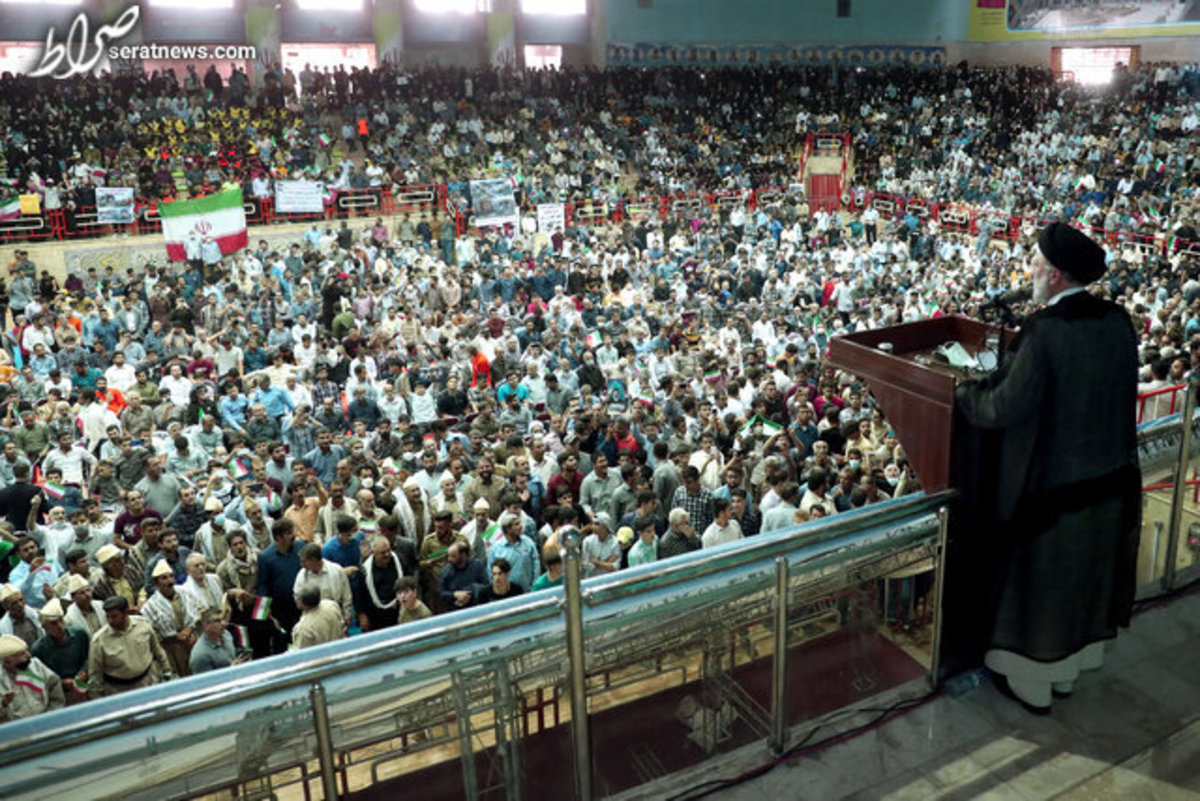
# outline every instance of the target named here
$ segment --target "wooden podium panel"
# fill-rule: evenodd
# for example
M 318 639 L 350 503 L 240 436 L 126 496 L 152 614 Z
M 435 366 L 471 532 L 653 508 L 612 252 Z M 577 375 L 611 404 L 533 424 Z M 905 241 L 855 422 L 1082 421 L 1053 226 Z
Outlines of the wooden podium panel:
M 898 437 L 924 489 L 929 493 L 944 490 L 952 485 L 954 390 L 960 373 L 949 366 L 920 364 L 914 358 L 928 354 L 946 342 L 959 342 L 972 355 L 984 348 L 988 333 L 997 330 L 983 323 L 961 316 L 943 316 L 937 318 L 844 335 L 831 339 L 829 362 L 863 379 Z M 878 347 L 883 343 L 891 343 L 891 353 Z
M 988 335 L 1001 333 L 997 328 L 964 317 L 948 316 L 846 335 L 831 340 L 829 363 L 863 378 L 898 437 L 925 491 L 932 492 L 952 487 L 959 492 L 950 517 L 942 606 L 943 628 L 938 680 L 979 665 L 989 644 L 994 616 L 993 556 L 988 544 L 1001 538 L 994 515 L 996 488 L 1003 479 L 999 474 L 999 446 L 1002 432 L 976 429 L 955 413 L 955 384 L 964 374 L 944 364 L 918 363 L 915 359 L 952 340 L 959 343 L 972 355 L 985 348 Z M 1005 329 L 1002 339 L 1007 346 L 1015 333 Z M 891 343 L 891 352 L 879 348 L 880 343 Z

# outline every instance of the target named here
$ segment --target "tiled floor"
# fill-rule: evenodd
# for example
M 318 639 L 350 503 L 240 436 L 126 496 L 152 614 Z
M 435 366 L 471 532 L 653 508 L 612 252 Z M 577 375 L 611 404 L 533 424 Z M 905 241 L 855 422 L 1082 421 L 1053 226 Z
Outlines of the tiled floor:
M 764 776 L 708 797 L 736 801 L 789 801 L 793 799 L 888 799 L 960 799 L 1104 801 L 1200 799 L 1200 592 L 1194 591 L 1140 614 L 1110 649 L 1106 667 L 1082 676 L 1071 699 L 1056 701 L 1051 717 L 1033 717 L 999 694 L 989 682 L 958 698 L 942 696 L 859 737 L 785 763 Z M 691 777 L 697 781 L 736 775 L 768 761 L 763 746 L 752 746 L 730 755 L 717 771 Z M 686 787 L 663 787 L 657 797 L 670 797 Z

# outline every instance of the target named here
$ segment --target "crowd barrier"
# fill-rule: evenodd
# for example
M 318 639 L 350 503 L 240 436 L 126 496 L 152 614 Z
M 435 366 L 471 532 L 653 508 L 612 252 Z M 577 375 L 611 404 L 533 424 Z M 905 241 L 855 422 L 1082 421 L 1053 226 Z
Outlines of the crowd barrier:
M 800 186 L 777 186 L 658 196 L 638 196 L 608 201 L 590 200 L 564 203 L 564 217 L 567 227 L 585 227 L 611 223 L 714 218 L 727 215 L 740 206 L 749 213 L 798 196 Z M 451 197 L 445 185 L 429 184 L 339 191 L 326 198 L 322 212 L 278 212 L 273 197 L 248 197 L 245 204 L 248 224 L 258 225 L 313 222 L 348 218 L 436 212 L 450 215 L 461 238 L 471 226 L 470 215 L 461 198 Z M 873 207 L 884 221 L 899 222 L 910 212 L 921 222 L 935 222 L 941 230 L 978 236 L 985 228 L 993 239 L 1012 241 L 1036 231 L 1051 221 L 1047 218 L 1013 214 L 958 202 L 944 202 L 855 188 L 844 192 L 834 205 L 859 213 Z M 137 199 L 133 223 L 124 224 L 100 223 L 95 206 L 49 209 L 35 215 L 22 215 L 0 222 L 0 242 L 66 240 L 117 234 L 143 234 L 162 230 L 157 200 Z M 1145 256 L 1200 255 L 1200 241 L 1183 240 L 1163 234 L 1151 235 L 1079 226 L 1111 247 L 1139 251 Z M 806 152 L 820 150 L 827 139 L 840 147 L 842 134 L 812 135 Z M 524 213 L 535 214 L 534 206 L 527 204 Z M 849 149 L 842 147 L 844 159 Z
M 1161 389 L 1139 394 L 1137 398 L 1138 406 L 1137 424 L 1175 414 L 1180 411 L 1182 393 L 1186 388 L 1186 384 L 1181 384 L 1165 387 Z M 1147 406 L 1152 403 L 1149 416 L 1147 414 Z
M 977 236 L 986 225 L 992 238 L 1013 241 L 1023 235 L 1031 236 L 1054 219 L 1025 215 L 1015 215 L 993 209 L 976 207 L 962 202 L 938 202 L 926 199 L 857 189 L 848 192 L 842 197 L 843 205 L 854 212 L 861 212 L 870 207 L 878 211 L 882 220 L 900 221 L 911 211 L 921 222 L 934 221 L 942 231 L 956 231 Z M 1102 227 L 1076 225 L 1112 248 L 1133 249 L 1147 256 L 1168 256 L 1179 253 L 1200 256 L 1200 241 L 1184 240 L 1162 234 L 1150 235 L 1121 230 L 1109 230 Z

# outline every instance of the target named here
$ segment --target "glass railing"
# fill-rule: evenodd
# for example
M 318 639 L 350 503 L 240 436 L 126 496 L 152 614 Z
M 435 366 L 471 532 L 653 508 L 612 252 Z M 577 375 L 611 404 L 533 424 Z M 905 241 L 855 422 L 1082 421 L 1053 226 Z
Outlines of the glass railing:
M 215 797 L 306 799 L 366 792 L 379 795 L 420 787 L 421 798 L 568 798 L 574 794 L 564 590 L 555 589 L 139 691 L 5 725 L 0 761 L 4 798 L 74 797 L 140 799 Z M 936 622 L 935 562 L 942 530 L 937 512 L 951 496 L 912 496 L 582 583 L 582 612 L 590 752 L 596 797 L 614 794 L 696 766 L 711 755 L 766 738 L 886 691 L 925 692 L 932 668 Z M 777 601 L 786 587 L 783 616 Z
M 1200 578 L 1200 417 L 1196 413 L 1192 390 L 1179 392 L 1178 412 L 1138 425 L 1139 458 L 1142 470 L 1142 525 L 1137 572 L 1139 598 L 1148 598 L 1185 586 Z M 1184 432 L 1184 413 L 1190 411 L 1192 422 L 1187 455 L 1183 458 Z
M 418 788 L 422 799 L 558 799 L 576 796 L 574 764 L 586 762 L 594 798 L 685 786 L 709 758 L 757 742 L 780 750 L 819 725 L 824 737 L 861 721 L 849 712 L 921 697 L 938 674 L 944 511 L 952 495 L 910 496 L 582 583 L 580 598 L 583 676 L 571 673 L 565 590 L 547 591 L 94 702 L 3 726 L 0 797 L 18 799 L 61 797 L 140 799 L 389 797 Z M 1188 459 L 1180 460 L 1185 437 L 1182 412 L 1138 426 L 1139 454 L 1143 472 L 1143 525 L 1138 574 L 1142 598 L 1189 584 L 1200 575 L 1192 529 L 1200 530 L 1200 418 L 1194 417 Z M 586 737 L 572 735 L 572 687 L 583 694 L 587 711 Z

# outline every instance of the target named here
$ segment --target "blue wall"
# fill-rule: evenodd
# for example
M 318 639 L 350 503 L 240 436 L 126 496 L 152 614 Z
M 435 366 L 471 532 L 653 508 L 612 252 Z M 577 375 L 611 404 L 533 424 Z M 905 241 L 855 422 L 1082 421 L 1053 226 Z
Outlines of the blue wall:
M 640 8 L 637 0 L 603 0 L 607 42 L 622 43 L 685 44 L 859 43 L 863 44 L 965 41 L 970 0 L 851 0 L 851 17 L 837 18 L 837 0 L 650 0 L 650 8 Z

